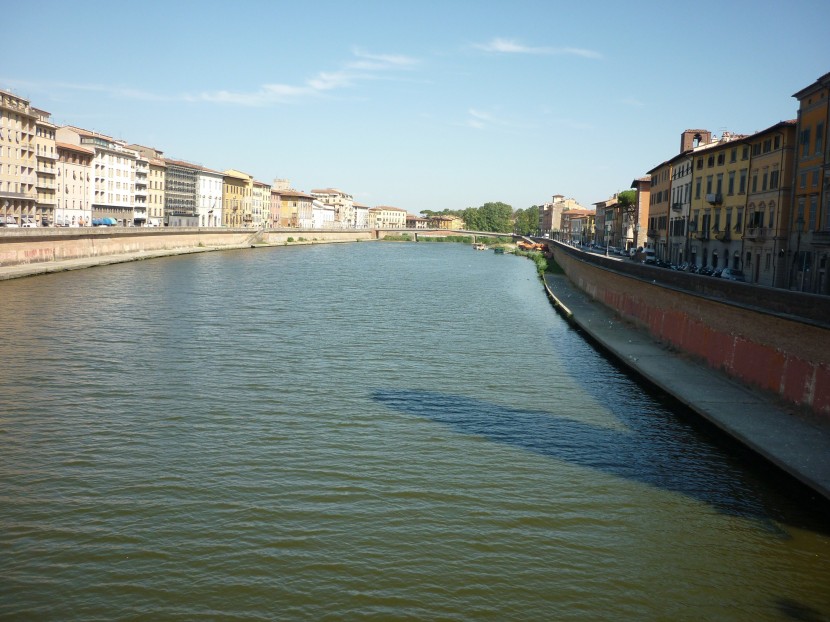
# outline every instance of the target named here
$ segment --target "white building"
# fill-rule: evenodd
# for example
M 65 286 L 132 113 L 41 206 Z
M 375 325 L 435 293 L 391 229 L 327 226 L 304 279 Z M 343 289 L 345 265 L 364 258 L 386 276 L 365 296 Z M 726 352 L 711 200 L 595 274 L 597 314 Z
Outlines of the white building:
M 369 218 L 369 227 L 385 229 L 392 228 L 405 228 L 407 212 L 403 209 L 389 206 L 377 206 L 368 210 Z
M 148 188 L 149 160 L 139 154 L 136 160 L 135 181 L 135 203 L 133 213 L 133 222 L 135 226 L 145 226 L 147 223 L 147 204 Z
M 338 228 L 356 228 L 356 221 L 354 203 L 352 195 L 333 188 L 326 189 L 316 189 L 311 191 L 311 196 L 324 204 L 334 206 L 335 210 L 335 226 Z
M 369 206 L 358 203 L 354 203 L 355 224 L 355 228 L 360 229 L 365 229 L 369 227 Z
M 198 227 L 218 227 L 222 225 L 223 173 L 202 167 L 197 173 L 197 203 Z
M 312 228 L 317 229 L 333 229 L 335 226 L 335 209 L 333 205 L 327 205 L 313 199 L 312 206 Z
M 132 226 L 135 201 L 136 161 L 138 157 L 137 152 L 127 148 L 126 143 L 105 135 L 71 126 L 63 126 L 57 130 L 57 140 L 68 144 L 85 146 L 94 150 L 92 165 L 91 193 L 92 219 L 113 218 L 122 226 Z

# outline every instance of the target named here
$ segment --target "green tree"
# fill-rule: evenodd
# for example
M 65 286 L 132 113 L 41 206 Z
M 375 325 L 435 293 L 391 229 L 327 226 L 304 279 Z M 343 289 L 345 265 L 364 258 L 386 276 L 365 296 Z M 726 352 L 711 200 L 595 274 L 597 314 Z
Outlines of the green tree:
M 524 235 L 533 235 L 538 231 L 539 223 L 539 207 L 534 205 L 524 210 L 520 209 L 515 212 L 514 217 L 514 232 Z
M 636 198 L 636 191 L 632 189 L 628 189 L 617 193 L 617 200 L 622 209 L 627 211 L 631 210 L 635 206 Z

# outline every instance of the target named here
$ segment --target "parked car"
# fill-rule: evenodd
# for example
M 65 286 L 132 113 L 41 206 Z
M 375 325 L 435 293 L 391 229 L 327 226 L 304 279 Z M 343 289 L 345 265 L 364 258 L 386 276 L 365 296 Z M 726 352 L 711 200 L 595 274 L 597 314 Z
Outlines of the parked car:
M 31 222 L 24 222 L 21 226 L 24 228 L 37 228 L 38 226 L 37 222 L 33 222 L 29 221 Z
M 644 258 L 643 262 L 647 264 L 656 264 L 656 255 L 653 249 L 648 248 L 644 250 Z
M 730 281 L 746 282 L 746 278 L 744 273 L 740 270 L 733 269 L 729 268 L 724 268 L 719 276 L 723 279 L 732 280 Z

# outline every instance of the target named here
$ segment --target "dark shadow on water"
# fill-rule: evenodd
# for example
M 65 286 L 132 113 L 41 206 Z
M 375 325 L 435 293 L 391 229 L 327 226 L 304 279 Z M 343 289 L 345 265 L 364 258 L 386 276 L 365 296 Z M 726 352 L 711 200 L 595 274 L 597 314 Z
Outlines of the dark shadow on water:
M 773 521 L 785 522 L 816 530 L 823 524 L 817 518 L 814 526 L 808 516 L 791 516 L 789 510 L 767 502 L 768 496 L 719 448 L 708 443 L 690 426 L 678 423 L 670 414 L 642 413 L 635 405 L 625 404 L 613 410 L 628 429 L 618 430 L 605 428 L 542 411 L 517 409 L 460 395 L 420 390 L 377 390 L 372 398 L 396 411 L 433 420 L 448 426 L 460 433 L 475 435 L 500 443 L 688 496 L 708 504 L 720 512 L 761 521 L 763 527 L 782 536 L 787 536 Z

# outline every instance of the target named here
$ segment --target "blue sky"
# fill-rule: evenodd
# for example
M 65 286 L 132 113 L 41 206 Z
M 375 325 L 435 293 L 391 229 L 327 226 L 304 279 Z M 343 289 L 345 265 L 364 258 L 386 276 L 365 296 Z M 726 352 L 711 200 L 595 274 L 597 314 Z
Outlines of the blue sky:
M 0 61 L 0 87 L 30 98 L 33 105 L 51 112 L 56 123 L 75 125 L 163 150 L 166 155 L 220 170 L 236 167 L 269 184 L 275 177 L 288 178 L 296 189 L 338 187 L 368 205 L 393 205 L 410 211 L 460 209 L 498 200 L 523 209 L 561 193 L 588 206 L 630 186 L 632 180 L 678 152 L 681 131 L 690 127 L 747 134 L 796 116 L 797 104 L 791 95 L 830 70 L 830 0 L 653 2 L 592 1 L 407 1 L 223 2 L 203 1 L 74 2 L 7 3 Z

